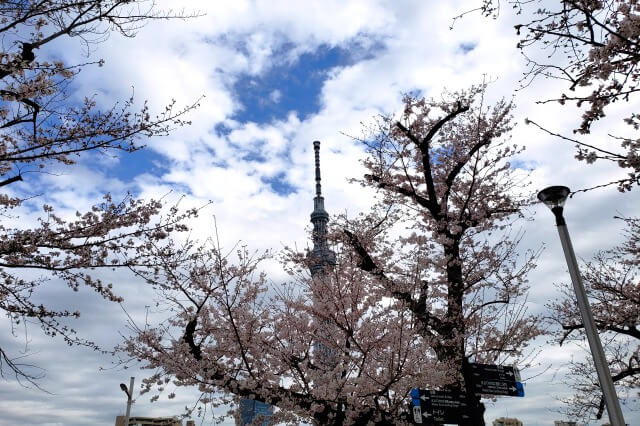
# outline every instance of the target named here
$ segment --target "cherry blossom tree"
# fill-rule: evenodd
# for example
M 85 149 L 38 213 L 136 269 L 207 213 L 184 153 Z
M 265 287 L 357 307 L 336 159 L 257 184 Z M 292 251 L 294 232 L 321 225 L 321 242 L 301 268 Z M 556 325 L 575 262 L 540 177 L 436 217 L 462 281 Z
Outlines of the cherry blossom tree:
M 283 255 L 295 279 L 284 285 L 269 290 L 265 274 L 259 272 L 259 265 L 269 254 L 252 253 L 244 246 L 226 255 L 212 239 L 201 245 L 192 241 L 179 245 L 169 241 L 161 246 L 157 245 L 149 253 L 150 268 L 137 268 L 138 274 L 160 292 L 159 300 L 166 301 L 173 315 L 164 323 L 139 325 L 120 349 L 129 354 L 133 360 L 140 360 L 155 373 L 144 380 L 145 390 L 158 392 L 151 400 L 157 400 L 163 391 L 169 399 L 175 396 L 175 386 L 195 386 L 203 393 L 201 401 L 216 406 L 237 403 L 239 397 L 257 399 L 279 407 L 272 421 L 298 424 L 302 421 L 313 421 L 319 424 L 389 424 L 408 420 L 406 410 L 408 392 L 418 382 L 442 382 L 445 375 L 437 369 L 428 353 L 429 342 L 418 333 L 408 311 L 398 311 L 394 306 L 383 303 L 383 297 L 369 277 L 358 266 L 359 259 L 347 246 L 339 245 L 337 265 L 320 277 L 310 278 L 307 258 L 302 254 L 289 251 Z M 316 351 L 318 341 L 322 342 L 325 352 Z
M 640 263 L 640 220 L 627 218 L 627 239 L 622 245 L 600 253 L 582 268 L 583 278 L 590 300 L 595 322 L 599 330 L 614 382 L 621 395 L 629 395 L 628 402 L 637 401 L 637 395 L 633 394 L 640 384 L 640 332 L 637 328 L 640 324 L 640 282 L 638 276 L 638 267 Z M 601 418 L 604 410 L 604 401 L 592 362 L 576 361 L 571 364 L 572 386 L 577 393 L 566 400 L 569 414 L 581 418 Z M 556 331 L 557 338 L 561 345 L 567 341 L 584 343 L 584 327 L 571 288 L 566 284 L 561 286 L 564 295 L 562 299 L 550 305 L 554 319 L 560 327 Z
M 574 131 L 575 137 L 570 137 L 549 129 L 543 123 L 529 122 L 545 132 L 562 140 L 575 144 L 577 159 L 591 164 L 597 160 L 613 161 L 627 173 L 625 177 L 602 185 L 617 184 L 620 191 L 628 191 L 640 183 L 640 140 L 637 132 L 640 126 L 640 116 L 634 112 L 624 118 L 624 123 L 629 126 L 625 134 L 609 134 L 609 143 L 588 140 L 594 124 L 605 116 L 607 111 L 615 102 L 629 102 L 637 97 L 640 74 L 637 64 L 640 59 L 640 6 L 636 1 L 616 0 L 564 0 L 555 3 L 517 0 L 482 0 L 474 10 L 495 18 L 499 15 L 501 5 L 515 9 L 517 14 L 526 18 L 524 23 L 514 26 L 520 39 L 518 45 L 528 65 L 522 82 L 525 87 L 537 78 L 550 78 L 566 82 L 566 91 L 552 98 L 538 101 L 538 103 L 556 102 L 563 105 L 574 104 L 583 111 Z M 464 13 L 453 20 L 461 19 Z
M 513 222 L 522 217 L 528 199 L 520 187 L 526 177 L 507 162 L 509 157 L 521 151 L 508 142 L 512 104 L 503 100 L 490 108 L 483 103 L 484 85 L 465 92 L 445 93 L 439 102 L 406 96 L 404 113 L 383 118 L 364 140 L 370 153 L 364 163 L 370 171 L 360 183 L 377 189 L 379 197 L 371 212 L 354 217 L 338 216 L 330 226 L 328 238 L 337 260 L 311 276 L 314 257 L 288 249 L 280 257 L 292 278 L 285 284 L 269 283 L 259 264 L 270 254 L 252 253 L 245 247 L 226 253 L 213 238 L 201 245 L 191 240 L 183 246 L 169 241 L 149 246 L 147 267 L 133 269 L 160 292 L 161 310 L 171 315 L 161 324 L 132 324 L 132 334 L 118 350 L 154 372 L 144 383 L 156 400 L 165 391 L 171 399 L 179 386 L 196 386 L 203 394 L 201 400 L 216 407 L 250 397 L 278 406 L 273 422 L 332 424 L 401 424 L 410 422 L 409 392 L 414 387 L 464 389 L 463 366 L 466 361 L 497 363 L 524 361 L 527 342 L 542 332 L 538 317 L 526 313 L 526 275 L 534 265 L 535 251 L 518 260 L 515 249 L 521 235 L 511 230 Z M 481 417 L 483 406 L 476 404 L 476 415 Z
M 449 387 L 464 390 L 463 364 L 468 360 L 490 363 L 516 362 L 528 341 L 542 332 L 536 316 L 527 315 L 523 301 L 526 291 L 526 274 L 531 270 L 536 253 L 530 251 L 519 264 L 515 250 L 520 235 L 510 235 L 512 221 L 522 217 L 527 198 L 522 192 L 525 175 L 511 166 L 507 159 L 522 150 L 509 142 L 511 103 L 503 100 L 491 107 L 484 104 L 485 84 L 464 92 L 446 93 L 441 101 L 406 98 L 404 112 L 400 118 L 384 117 L 379 124 L 375 139 L 365 141 L 372 155 L 364 162 L 370 172 L 361 183 L 379 189 L 382 201 L 369 220 L 370 228 L 351 233 L 348 220 L 345 224 L 347 238 L 361 258 L 360 267 L 377 278 L 390 296 L 411 312 L 423 335 L 436 342 L 432 348 L 438 362 L 448 365 L 455 376 Z M 378 238 L 385 226 L 409 230 L 395 238 Z M 391 216 L 389 211 L 397 211 L 398 217 Z
M 75 217 L 68 221 L 47 205 L 42 206 L 43 215 L 35 226 L 17 223 L 15 219 L 33 208 L 34 199 L 26 207 L 24 186 L 17 183 L 36 173 L 45 173 L 54 163 L 61 167 L 75 163 L 80 155 L 87 152 L 134 151 L 143 146 L 137 142 L 142 138 L 167 134 L 174 128 L 188 123 L 181 117 L 197 104 L 178 110 L 173 102 L 154 118 L 145 104 L 136 112 L 132 98 L 105 111 L 97 109 L 96 98 L 87 98 L 80 104 L 73 104 L 70 95 L 71 80 L 85 67 L 102 65 L 102 61 L 71 65 L 48 57 L 45 46 L 65 36 L 81 41 L 90 55 L 93 44 L 103 41 L 114 31 L 130 38 L 149 19 L 188 18 L 185 14 L 157 11 L 153 1 L 113 0 L 55 0 L 51 1 L 4 1 L 0 3 L 0 32 L 3 42 L 0 54 L 0 186 L 6 190 L 0 196 L 0 208 L 3 219 L 0 228 L 0 308 L 7 316 L 14 335 L 26 321 L 38 323 L 47 335 L 60 335 L 68 344 L 81 344 L 96 348 L 95 343 L 77 337 L 63 319 L 79 316 L 79 312 L 53 309 L 34 301 L 42 284 L 51 280 L 64 282 L 74 290 L 85 284 L 109 301 L 121 301 L 109 284 L 96 276 L 93 270 L 128 267 L 139 262 L 140 236 L 145 236 L 145 244 L 165 237 L 169 232 L 186 230 L 182 221 L 196 212 L 191 211 L 180 213 L 175 207 L 162 215 L 164 202 L 156 200 L 142 201 L 127 194 L 114 202 L 110 194 L 85 213 L 77 212 Z M 39 376 L 22 358 L 10 354 L 0 346 L 0 372 L 32 383 Z M 38 272 L 39 278 L 28 278 Z

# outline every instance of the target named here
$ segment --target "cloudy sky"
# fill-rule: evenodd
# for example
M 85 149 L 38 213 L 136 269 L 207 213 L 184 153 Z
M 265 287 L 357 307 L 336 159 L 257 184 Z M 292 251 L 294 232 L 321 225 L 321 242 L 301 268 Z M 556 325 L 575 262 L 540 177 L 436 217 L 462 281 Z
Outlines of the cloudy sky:
M 32 202 L 50 204 L 69 214 L 98 202 L 105 191 L 121 194 L 128 190 L 144 197 L 186 194 L 186 203 L 199 206 L 210 200 L 195 231 L 203 238 L 213 233 L 214 215 L 223 246 L 241 240 L 252 248 L 306 247 L 313 192 L 313 140 L 322 140 L 323 191 L 329 213 L 365 211 L 372 201 L 370 194 L 346 180 L 361 175 L 362 148 L 347 135 L 361 135 L 363 126 L 377 114 L 399 111 L 402 94 L 411 91 L 438 98 L 442 88 L 459 89 L 490 79 L 489 98 L 514 97 L 517 106 L 513 141 L 527 147 L 518 163 L 533 170 L 531 192 L 559 183 L 576 190 L 623 177 L 621 170 L 602 163 L 590 167 L 573 159 L 573 148 L 524 123 L 525 116 L 567 135 L 578 122 L 575 109 L 534 103 L 557 92 L 559 86 L 553 81 L 536 81 L 524 90 L 516 91 L 526 64 L 517 50 L 514 25 L 526 20 L 505 7 L 496 21 L 471 13 L 450 29 L 453 17 L 478 5 L 480 1 L 241 1 L 207 1 L 171 2 L 158 0 L 159 7 L 201 11 L 203 16 L 185 21 L 152 21 L 131 40 L 115 35 L 93 48 L 92 57 L 105 59 L 105 66 L 86 68 L 74 83 L 80 98 L 91 94 L 104 107 L 129 97 L 133 89 L 137 100 L 148 100 L 153 110 L 159 111 L 173 98 L 180 105 L 188 105 L 204 95 L 200 107 L 188 116 L 193 123 L 167 137 L 149 140 L 147 150 L 118 158 L 88 156 L 75 167 L 57 169 L 57 176 L 43 175 L 19 189 L 40 196 Z M 21 386 L 11 379 L 0 381 L 0 425 L 113 425 L 115 416 L 124 412 L 126 397 L 117 385 L 135 375 L 137 385 L 148 371 L 113 369 L 111 357 L 81 348 L 68 348 L 62 342 L 45 337 L 36 327 L 12 336 L 0 334 L 0 346 L 15 354 L 29 350 L 25 361 L 41 367 L 47 375 L 39 382 L 49 393 Z M 488 401 L 487 422 L 501 416 L 517 417 L 527 425 L 548 425 L 561 418 L 559 398 L 569 392 L 564 382 L 566 362 L 586 354 L 583 349 L 546 343 L 547 338 L 536 340 L 540 353 L 533 368 L 524 371 L 526 397 Z M 123 307 L 105 302 L 89 291 L 71 292 L 53 282 L 37 296 L 51 305 L 82 310 L 82 317 L 72 325 L 80 334 L 109 349 L 126 333 L 127 312 L 139 319 L 154 302 L 154 295 L 124 274 L 111 277 L 125 300 Z M 586 260 L 598 249 L 609 248 L 621 239 L 621 225 L 613 215 L 636 215 L 640 191 L 622 195 L 612 188 L 578 194 L 567 203 L 566 214 L 577 255 Z M 545 303 L 559 295 L 552 284 L 569 280 L 551 215 L 543 206 L 536 206 L 529 221 L 523 222 L 523 250 L 546 246 L 536 270 L 531 274 L 530 311 L 543 312 Z M 148 394 L 136 399 L 133 415 L 179 415 L 197 394 L 182 391 L 175 399 L 150 403 Z M 45 55 L 76 63 L 87 60 L 81 42 L 68 38 L 47 46 Z M 591 141 L 602 141 L 615 128 L 628 105 L 617 105 L 593 133 Z M 267 265 L 272 281 L 284 280 L 284 273 L 275 265 Z M 640 415 L 624 408 L 628 424 L 640 424 Z

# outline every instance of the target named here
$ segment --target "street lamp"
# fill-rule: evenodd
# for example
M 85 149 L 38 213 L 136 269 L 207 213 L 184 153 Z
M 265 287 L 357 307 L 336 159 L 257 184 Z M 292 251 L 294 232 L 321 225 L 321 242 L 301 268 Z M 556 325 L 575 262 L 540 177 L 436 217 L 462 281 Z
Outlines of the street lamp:
M 582 281 L 566 224 L 563 215 L 563 206 L 570 192 L 569 188 L 562 186 L 552 186 L 538 192 L 538 199 L 550 208 L 555 217 L 559 235 L 573 285 L 587 338 L 594 362 L 607 409 L 608 415 L 612 426 L 625 426 L 624 420 L 607 361 L 601 343 Z
M 134 383 L 134 377 L 130 377 L 130 384 L 128 389 L 124 383 L 120 383 L 120 389 L 127 394 L 127 405 L 125 418 L 124 422 L 124 426 L 129 426 L 129 421 L 132 402 L 132 395 Z

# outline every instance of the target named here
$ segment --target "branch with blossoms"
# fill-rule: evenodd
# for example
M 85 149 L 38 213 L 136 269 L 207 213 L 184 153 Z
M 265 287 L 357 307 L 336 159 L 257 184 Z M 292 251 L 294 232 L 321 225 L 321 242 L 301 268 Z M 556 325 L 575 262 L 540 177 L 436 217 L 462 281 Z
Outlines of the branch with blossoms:
M 605 405 L 603 396 L 592 361 L 571 361 L 570 366 L 570 380 L 569 384 L 577 393 L 561 400 L 566 404 L 562 411 L 569 416 L 580 419 L 601 419 L 604 413 Z M 612 374 L 612 380 L 617 389 L 617 393 L 621 399 L 630 402 L 635 399 L 632 391 L 640 384 L 638 378 L 640 374 L 640 361 L 637 347 L 634 352 L 629 350 L 628 343 L 617 339 L 617 341 L 606 341 L 605 352 Z
M 110 150 L 118 150 L 130 153 L 143 147 L 135 142 L 141 136 L 150 137 L 167 135 L 178 126 L 188 125 L 191 121 L 186 121 L 182 117 L 199 106 L 199 100 L 191 105 L 179 110 L 175 111 L 175 100 L 154 118 L 149 113 L 149 108 L 146 102 L 139 112 L 130 113 L 135 99 L 131 98 L 120 107 L 115 106 L 108 112 L 94 111 L 96 103 L 94 99 L 85 99 L 82 108 L 70 108 L 63 112 L 49 112 L 50 126 L 43 122 L 39 123 L 39 131 L 37 137 L 21 129 L 0 135 L 0 144 L 5 147 L 0 155 L 0 171 L 3 175 L 20 166 L 32 164 L 40 170 L 53 161 L 68 165 L 74 164 L 78 156 L 87 151 L 98 151 L 104 153 Z M 4 185 L 23 179 L 18 175 L 4 180 L 0 185 Z
M 636 86 L 638 71 L 635 65 L 640 57 L 640 43 L 639 34 L 633 23 L 637 20 L 638 7 L 621 0 L 610 0 L 599 2 L 590 2 L 582 0 L 565 0 L 557 10 L 541 8 L 534 13 L 537 18 L 528 23 L 516 26 L 517 32 L 526 31 L 518 45 L 523 51 L 538 46 L 542 49 L 551 49 L 551 54 L 547 57 L 558 59 L 554 64 L 540 64 L 530 59 L 531 69 L 524 79 L 531 80 L 540 75 L 556 77 L 555 70 L 560 70 L 560 77 L 569 79 L 571 83 L 569 90 L 574 91 L 594 85 L 597 87 L 589 93 L 570 96 L 564 95 L 556 101 L 563 103 L 572 99 L 580 104 L 585 103 L 589 105 L 589 109 L 584 113 L 580 127 L 576 131 L 587 135 L 593 122 L 604 116 L 604 108 L 616 100 L 629 100 L 629 96 L 638 90 Z
M 110 111 L 96 111 L 96 100 L 85 98 L 83 105 L 69 108 L 67 91 L 71 80 L 81 69 L 94 63 L 89 62 L 69 67 L 61 61 L 38 60 L 36 53 L 40 48 L 58 38 L 68 36 L 81 38 L 87 45 L 104 40 L 112 30 L 132 38 L 146 21 L 156 19 L 186 19 L 200 15 L 156 10 L 155 1 L 145 0 L 88 0 L 76 1 L 28 2 L 4 2 L 0 7 L 0 34 L 14 41 L 13 48 L 0 53 L 0 130 L 0 177 L 14 170 L 14 175 L 2 180 L 1 184 L 6 185 L 22 179 L 21 165 L 30 164 L 40 170 L 53 162 L 73 164 L 77 155 L 92 150 L 103 152 L 111 150 L 133 151 L 141 147 L 134 142 L 141 136 L 147 137 L 165 135 L 176 127 L 188 124 L 182 117 L 197 107 L 199 99 L 181 109 L 176 109 L 175 100 L 153 119 L 145 102 L 138 112 L 133 111 L 133 96 L 122 105 L 116 104 Z M 102 65 L 102 59 L 96 63 Z
M 5 18 L 0 27 L 0 33 L 13 36 L 19 35 L 27 29 L 31 29 L 31 39 L 22 43 L 21 53 L 10 56 L 0 75 L 0 79 L 13 73 L 9 66 L 14 64 L 17 68 L 24 62 L 30 62 L 35 56 L 33 51 L 61 37 L 78 37 L 85 43 L 88 54 L 90 45 L 106 40 L 113 30 L 126 37 L 134 37 L 148 20 L 184 19 L 195 18 L 202 14 L 157 10 L 155 0 L 78 0 L 64 1 L 56 0 L 45 2 L 12 2 L 0 4 L 0 15 Z
M 514 26 L 519 40 L 517 44 L 528 66 L 521 81 L 521 89 L 528 87 L 536 80 L 549 78 L 565 81 L 569 92 L 552 96 L 536 103 L 556 102 L 561 105 L 575 104 L 580 118 L 573 132 L 587 137 L 595 124 L 606 116 L 606 112 L 614 102 L 631 102 L 640 90 L 640 69 L 637 65 L 640 59 L 640 34 L 637 23 L 640 12 L 638 4 L 622 0 L 591 1 L 587 0 L 566 0 L 540 7 L 540 2 L 532 0 L 483 0 L 478 8 L 467 12 L 480 11 L 486 16 L 496 16 L 502 2 L 513 7 L 519 17 L 524 17 L 524 23 Z M 637 114 L 633 112 L 622 121 L 630 126 L 631 136 L 609 134 L 613 143 L 622 149 L 614 154 L 607 148 L 558 134 L 541 127 L 548 134 L 576 144 L 576 158 L 589 164 L 600 158 L 614 161 L 628 173 L 627 177 L 582 190 L 586 191 L 615 184 L 620 192 L 625 192 L 640 184 L 640 143 L 636 132 L 640 127 Z M 465 12 L 453 20 L 461 19 Z
M 616 101 L 631 101 L 639 90 L 637 83 L 640 76 L 637 64 L 640 57 L 640 34 L 635 23 L 640 12 L 639 6 L 620 0 L 610 0 L 599 2 L 591 2 L 580 0 L 565 0 L 556 12 L 543 7 L 534 14 L 540 17 L 525 25 L 516 26 L 519 35 L 522 29 L 528 31 L 518 45 L 523 50 L 531 50 L 536 46 L 552 50 L 548 57 L 556 59 L 555 64 L 540 64 L 529 58 L 530 70 L 525 77 L 529 82 L 538 76 L 568 78 L 572 95 L 563 94 L 557 98 L 539 102 L 557 102 L 563 105 L 572 100 L 578 108 L 587 104 L 580 125 L 573 132 L 588 136 L 594 123 L 605 116 L 605 109 Z M 621 152 L 613 153 L 609 150 L 559 135 L 542 128 L 547 133 L 576 144 L 576 159 L 592 163 L 597 159 L 607 159 L 615 162 L 624 170 L 628 171 L 628 176 L 609 184 L 617 184 L 619 191 L 625 192 L 640 184 L 640 143 L 636 136 L 628 137 L 609 135 L 616 144 L 622 148 Z M 624 119 L 634 132 L 638 130 L 636 113 Z
M 410 292 L 403 291 L 399 291 L 396 285 L 387 277 L 382 269 L 376 264 L 367 250 L 356 235 L 348 229 L 343 229 L 343 233 L 347 238 L 347 243 L 357 254 L 359 258 L 358 267 L 364 271 L 368 272 L 380 279 L 388 290 L 391 296 L 405 303 L 408 308 L 415 316 L 416 320 L 422 328 L 422 331 L 430 338 L 437 342 L 442 340 L 436 339 L 436 333 L 440 338 L 448 337 L 451 331 L 451 327 L 441 321 L 438 317 L 434 316 L 427 310 L 426 297 L 426 290 L 428 286 L 428 282 L 424 282 L 419 296 L 415 300 Z M 442 352 L 443 348 L 439 343 L 436 343 L 435 353 Z
M 582 117 L 582 122 L 576 131 L 583 134 L 588 134 L 593 123 L 604 116 L 604 108 L 613 102 L 620 100 L 629 100 L 629 96 L 637 91 L 638 69 L 636 65 L 640 57 L 640 35 L 636 23 L 640 10 L 636 4 L 621 0 L 590 1 L 584 0 L 564 0 L 554 6 L 548 5 L 544 7 L 533 6 L 538 1 L 506 0 L 516 11 L 517 15 L 524 16 L 531 10 L 530 21 L 515 26 L 516 34 L 521 37 L 517 45 L 521 50 L 529 68 L 522 80 L 523 86 L 529 86 L 534 79 L 541 77 L 564 80 L 570 83 L 569 90 L 573 92 L 581 88 L 596 86 L 591 92 L 570 96 L 564 95 L 552 100 L 563 104 L 568 100 L 576 101 L 579 105 L 586 103 L 589 107 Z M 454 22 L 470 12 L 480 11 L 483 15 L 497 17 L 497 13 L 503 0 L 483 0 L 481 6 L 455 17 Z M 525 52 L 545 52 L 545 60 L 555 61 L 541 63 L 531 58 L 538 56 Z
M 123 298 L 114 293 L 112 285 L 94 276 L 96 269 L 127 269 L 146 261 L 142 255 L 145 244 L 166 238 L 170 233 L 187 231 L 186 221 L 198 215 L 198 209 L 192 209 L 181 212 L 174 205 L 163 217 L 164 203 L 154 200 L 147 202 L 129 196 L 119 203 L 113 202 L 110 195 L 106 195 L 104 202 L 93 207 L 91 211 L 83 214 L 76 212 L 76 221 L 67 221 L 56 215 L 51 207 L 45 206 L 46 219 L 41 219 L 39 227 L 31 229 L 0 227 L 0 309 L 6 313 L 13 327 L 26 321 L 35 321 L 48 336 L 61 336 L 69 345 L 81 345 L 99 349 L 96 343 L 75 337 L 75 331 L 59 321 L 64 318 L 79 318 L 80 311 L 54 310 L 34 302 L 30 299 L 46 281 L 61 279 L 75 292 L 82 286 L 89 287 L 109 301 L 122 302 Z M 21 271 L 42 271 L 41 279 L 27 280 L 21 277 Z M 14 371 L 19 377 L 28 378 L 28 374 L 21 371 Z M 6 362 L 7 367 L 21 364 Z
M 87 56 L 91 54 L 91 45 L 105 40 L 113 30 L 130 38 L 150 19 L 185 19 L 199 15 L 157 10 L 154 0 L 55 0 L 0 2 L 0 32 L 5 42 L 0 53 L 0 188 L 25 180 L 27 173 L 44 173 L 53 164 L 73 165 L 84 153 L 132 152 L 144 146 L 139 142 L 142 137 L 165 136 L 178 127 L 191 123 L 184 116 L 198 106 L 199 99 L 183 108 L 177 108 L 175 99 L 154 117 L 146 103 L 136 110 L 133 97 L 106 110 L 98 110 L 95 97 L 73 104 L 71 80 L 85 67 L 104 64 L 103 60 L 70 65 L 46 58 L 45 45 L 64 37 L 75 37 L 85 44 Z M 141 241 L 159 241 L 171 234 L 186 231 L 186 221 L 198 214 L 192 209 L 180 213 L 175 205 L 163 216 L 164 202 L 152 200 L 147 203 L 129 196 L 117 204 L 107 195 L 103 203 L 71 220 L 58 216 L 50 206 L 44 206 L 44 215 L 34 227 L 0 225 L 0 309 L 7 314 L 15 336 L 17 324 L 36 322 L 46 335 L 62 337 L 69 345 L 83 345 L 99 350 L 97 343 L 76 336 L 65 320 L 79 317 L 79 312 L 54 308 L 33 302 L 44 282 L 61 279 L 74 291 L 86 285 L 107 300 L 119 302 L 123 299 L 113 291 L 112 285 L 95 276 L 95 269 L 130 268 L 143 262 Z M 12 372 L 16 378 L 36 386 L 39 375 L 31 375 L 29 366 L 0 347 L 0 374 Z M 0 215 L 16 218 L 24 201 L 18 185 L 14 194 L 0 194 Z M 41 275 L 36 279 L 25 279 L 26 271 L 38 271 Z
M 623 147 L 627 149 L 626 153 L 610 151 L 574 138 L 568 137 L 556 132 L 550 130 L 530 119 L 526 119 L 524 123 L 533 125 L 548 134 L 568 142 L 574 143 L 577 151 L 575 157 L 576 159 L 591 164 L 598 160 L 602 160 L 611 161 L 615 163 L 621 168 L 628 171 L 627 177 L 602 184 L 589 188 L 582 188 L 573 192 L 583 192 L 612 185 L 617 185 L 620 192 L 630 191 L 636 185 L 640 185 L 640 140 L 636 140 L 608 135 Z

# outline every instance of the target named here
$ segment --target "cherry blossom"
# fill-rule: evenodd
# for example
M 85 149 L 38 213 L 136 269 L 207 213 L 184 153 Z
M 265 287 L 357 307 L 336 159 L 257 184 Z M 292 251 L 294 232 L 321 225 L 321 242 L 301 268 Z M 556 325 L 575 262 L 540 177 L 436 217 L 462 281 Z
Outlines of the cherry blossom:
M 623 120 L 630 128 L 626 135 L 611 135 L 610 147 L 585 140 L 595 122 L 606 116 L 606 110 L 612 103 L 631 100 L 637 95 L 640 75 L 637 65 L 640 55 L 640 5 L 634 1 L 611 0 L 605 1 L 577 0 L 565 0 L 556 8 L 541 7 L 535 13 L 536 18 L 527 24 L 515 27 L 522 38 L 519 45 L 529 62 L 529 70 L 525 78 L 529 80 L 540 76 L 561 79 L 567 82 L 569 92 L 562 93 L 558 98 L 542 102 L 556 101 L 562 104 L 573 102 L 579 107 L 585 107 L 579 125 L 574 132 L 584 137 L 579 140 L 573 140 L 577 149 L 576 158 L 591 164 L 598 158 L 613 161 L 627 172 L 627 176 L 615 182 L 620 191 L 627 191 L 640 182 L 640 144 L 637 133 L 639 123 L 636 112 Z M 532 58 L 536 47 L 542 50 L 551 62 L 540 63 Z
M 198 103 L 178 110 L 173 102 L 158 115 L 152 116 L 146 103 L 136 112 L 133 97 L 105 111 L 98 110 L 96 98 L 86 98 L 78 105 L 68 102 L 70 82 L 84 67 L 101 65 L 103 61 L 69 65 L 57 60 L 45 60 L 38 58 L 47 44 L 61 37 L 77 37 L 91 54 L 91 44 L 103 41 L 113 30 L 131 38 L 148 19 L 185 18 L 189 16 L 157 11 L 152 1 L 111 0 L 57 1 L 14 1 L 0 3 L 0 32 L 3 38 L 3 49 L 0 54 L 0 187 L 5 187 L 43 172 L 53 165 L 73 165 L 82 153 L 116 151 L 131 152 L 142 147 L 141 138 L 168 134 L 173 128 L 188 124 L 182 117 Z M 186 230 L 184 221 L 197 213 L 193 210 L 179 212 L 176 207 L 166 211 L 162 200 L 139 200 L 128 194 L 114 201 L 108 193 L 103 201 L 84 213 L 77 212 L 74 220 L 66 220 L 50 206 L 42 205 L 42 215 L 35 227 L 24 224 L 10 225 L 6 219 L 0 225 L 0 309 L 8 316 L 13 335 L 21 332 L 21 325 L 36 322 L 47 335 L 61 337 L 68 343 L 85 345 L 98 349 L 95 343 L 77 336 L 66 320 L 79 317 L 81 312 L 53 309 L 33 301 L 41 286 L 48 281 L 65 282 L 73 291 L 84 285 L 91 288 L 107 300 L 117 302 L 123 299 L 113 292 L 111 284 L 96 276 L 96 271 L 131 267 L 139 262 L 144 237 L 144 244 L 163 239 L 169 234 Z M 34 381 L 39 375 L 19 358 L 0 347 L 0 374 L 13 374 L 19 380 L 38 386 Z M 19 188 L 14 185 L 10 191 L 0 194 L 0 213 L 4 219 L 19 217 L 31 208 L 25 204 Z M 26 278 L 28 271 L 39 272 L 39 279 Z
M 638 114 L 634 111 L 622 121 L 629 126 L 625 132 L 609 133 L 609 141 L 605 144 L 595 138 L 588 140 L 592 128 L 597 121 L 605 117 L 612 104 L 618 102 L 628 102 L 634 98 L 639 90 L 638 83 L 640 76 L 637 65 L 640 58 L 640 6 L 637 1 L 615 0 L 564 0 L 554 3 L 543 2 L 539 0 L 483 0 L 477 2 L 477 7 L 454 17 L 453 24 L 469 13 L 478 12 L 487 17 L 499 18 L 501 6 L 508 6 L 523 20 L 514 27 L 519 40 L 517 44 L 526 60 L 527 68 L 521 81 L 523 89 L 529 86 L 536 80 L 550 78 L 566 82 L 566 91 L 552 98 L 536 101 L 540 103 L 556 102 L 562 105 L 575 104 L 582 114 L 574 130 L 579 139 L 561 134 L 531 120 L 527 120 L 549 134 L 576 145 L 576 158 L 589 164 L 599 160 L 613 161 L 627 173 L 621 178 L 586 190 L 616 184 L 621 192 L 628 191 L 640 183 L 640 144 L 637 133 L 640 124 Z

